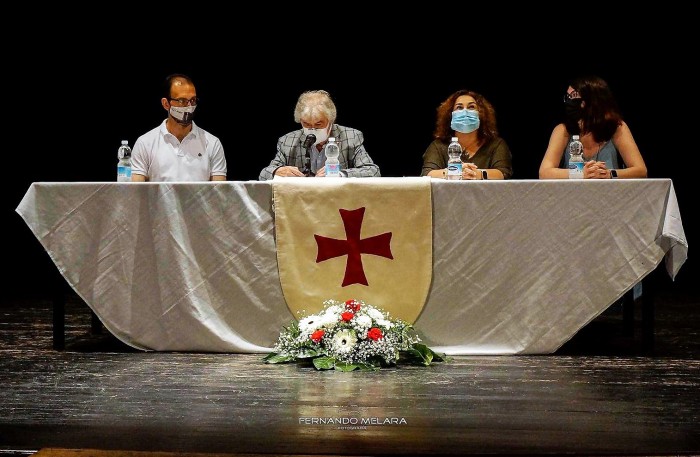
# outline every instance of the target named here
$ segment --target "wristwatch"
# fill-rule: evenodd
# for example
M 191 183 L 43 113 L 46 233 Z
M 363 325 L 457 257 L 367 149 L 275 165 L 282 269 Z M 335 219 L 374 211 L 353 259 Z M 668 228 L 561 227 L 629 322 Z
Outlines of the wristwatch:
M 487 170 L 481 170 L 482 178 L 482 180 L 488 180 L 488 175 Z
M 615 169 L 611 169 L 610 171 L 610 175 L 611 179 L 614 179 L 618 178 L 617 171 Z

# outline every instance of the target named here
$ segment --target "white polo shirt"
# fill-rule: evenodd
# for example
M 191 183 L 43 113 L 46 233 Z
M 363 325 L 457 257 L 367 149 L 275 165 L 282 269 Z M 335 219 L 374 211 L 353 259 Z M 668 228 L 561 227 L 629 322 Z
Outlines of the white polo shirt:
M 181 142 L 166 129 L 166 118 L 161 125 L 139 137 L 134 144 L 131 161 L 132 173 L 147 176 L 149 181 L 154 182 L 179 181 L 209 181 L 211 176 L 225 176 L 227 172 L 227 166 L 223 148 L 219 139 L 192 123 L 192 129 Z

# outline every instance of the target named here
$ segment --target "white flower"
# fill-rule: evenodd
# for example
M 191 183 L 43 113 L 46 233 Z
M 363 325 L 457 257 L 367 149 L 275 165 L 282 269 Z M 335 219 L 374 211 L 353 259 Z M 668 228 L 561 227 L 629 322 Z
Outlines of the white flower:
M 321 315 L 320 314 L 319 319 L 320 323 L 324 328 L 331 329 L 339 322 L 340 318 L 340 314 L 330 313 L 325 313 Z
M 365 314 L 356 315 L 352 322 L 353 322 L 353 326 L 357 329 L 358 333 L 362 334 L 368 330 L 372 325 L 372 318 Z
M 384 327 L 388 329 L 393 327 L 394 324 L 391 321 L 383 319 L 378 319 L 376 320 L 378 325 Z
M 367 306 L 366 304 L 365 309 L 367 313 L 372 319 L 377 320 L 385 320 L 385 315 L 380 311 L 375 308 L 368 305 Z
M 299 321 L 299 328 L 301 333 L 305 335 L 309 335 L 322 326 L 321 319 L 316 315 L 312 315 L 305 317 Z
M 340 354 L 346 354 L 352 351 L 357 341 L 357 337 L 354 331 L 349 329 L 344 330 L 340 331 L 333 337 L 332 344 L 333 351 Z
M 324 311 L 321 316 L 324 322 L 336 322 L 340 320 L 340 316 L 343 311 L 340 307 L 336 306 L 332 306 Z
M 343 311 L 344 313 L 344 308 L 338 305 L 333 305 L 328 307 L 325 311 L 326 314 L 340 315 Z

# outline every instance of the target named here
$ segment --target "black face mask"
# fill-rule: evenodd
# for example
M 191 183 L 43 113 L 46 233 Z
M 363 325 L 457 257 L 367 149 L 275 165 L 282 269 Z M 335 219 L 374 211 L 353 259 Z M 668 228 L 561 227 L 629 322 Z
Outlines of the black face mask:
M 570 134 L 578 134 L 580 129 L 579 122 L 582 118 L 583 114 L 582 105 L 582 99 L 578 98 L 573 99 L 569 99 L 565 101 L 565 125 Z

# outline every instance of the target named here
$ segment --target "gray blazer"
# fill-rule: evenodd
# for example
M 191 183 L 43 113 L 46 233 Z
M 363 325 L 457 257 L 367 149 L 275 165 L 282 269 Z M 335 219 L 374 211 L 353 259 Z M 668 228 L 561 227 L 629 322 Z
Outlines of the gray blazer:
M 339 160 L 341 172 L 349 177 L 380 177 L 379 167 L 374 163 L 363 146 L 363 133 L 358 130 L 334 124 L 329 135 L 335 137 L 340 150 Z M 295 166 L 302 170 L 304 166 L 304 159 L 306 151 L 302 148 L 305 137 L 303 130 L 297 130 L 280 137 L 277 144 L 277 152 L 270 165 L 262 170 L 259 176 L 259 180 L 269 180 L 273 178 L 276 170 L 283 166 Z

